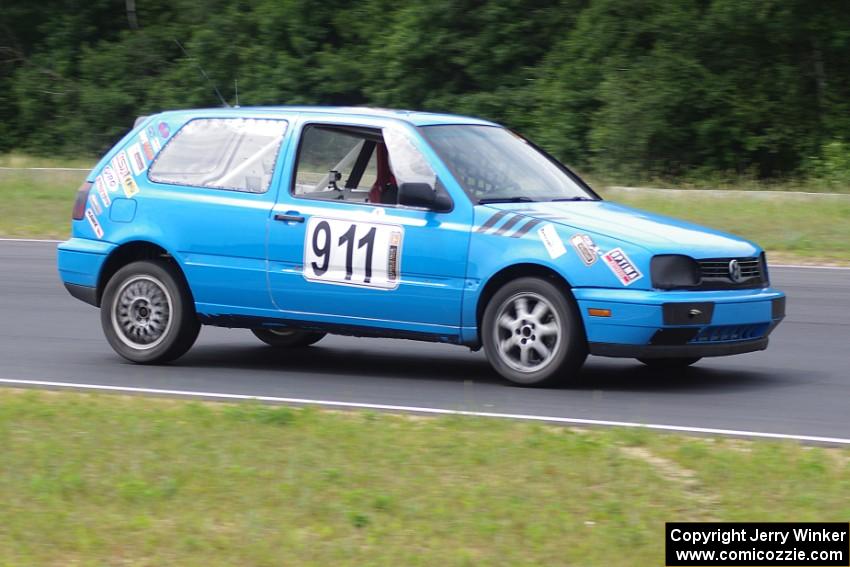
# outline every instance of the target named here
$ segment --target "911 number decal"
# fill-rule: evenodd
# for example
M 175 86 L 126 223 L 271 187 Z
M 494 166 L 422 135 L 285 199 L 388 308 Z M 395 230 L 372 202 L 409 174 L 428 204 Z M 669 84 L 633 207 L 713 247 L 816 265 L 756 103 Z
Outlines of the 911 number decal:
M 344 220 L 312 216 L 308 221 L 305 234 L 303 275 L 308 281 L 391 290 L 398 287 L 399 283 L 404 228 L 398 225 Z

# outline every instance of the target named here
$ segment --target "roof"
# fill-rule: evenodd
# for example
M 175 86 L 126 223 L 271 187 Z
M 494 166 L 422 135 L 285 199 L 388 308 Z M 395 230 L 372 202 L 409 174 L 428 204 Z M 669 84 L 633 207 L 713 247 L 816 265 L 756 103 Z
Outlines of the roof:
M 203 109 L 189 109 L 177 111 L 189 114 L 212 112 L 219 114 L 234 115 L 256 112 L 267 114 L 283 113 L 338 115 L 377 117 L 391 118 L 407 122 L 415 126 L 458 124 L 487 125 L 492 126 L 497 125 L 489 121 L 477 118 L 450 114 L 368 107 L 309 106 L 266 106 L 262 107 L 247 107 Z

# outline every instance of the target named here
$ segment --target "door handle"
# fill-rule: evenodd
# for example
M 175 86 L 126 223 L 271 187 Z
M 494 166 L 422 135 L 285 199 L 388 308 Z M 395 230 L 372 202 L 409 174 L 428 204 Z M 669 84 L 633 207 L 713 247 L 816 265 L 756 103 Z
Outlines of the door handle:
M 274 214 L 274 220 L 278 221 L 287 222 L 303 223 L 305 221 L 305 217 L 295 214 Z

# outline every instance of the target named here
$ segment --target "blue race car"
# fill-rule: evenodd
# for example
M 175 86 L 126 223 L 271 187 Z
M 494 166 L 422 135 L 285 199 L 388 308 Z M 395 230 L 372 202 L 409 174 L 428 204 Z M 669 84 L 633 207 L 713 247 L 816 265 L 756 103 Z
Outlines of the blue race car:
M 273 107 L 174 111 L 143 118 L 96 166 L 78 192 L 73 212 L 72 237 L 59 245 L 58 268 L 66 288 L 75 297 L 101 308 L 101 323 L 108 342 L 119 355 L 138 363 L 160 363 L 178 358 L 193 345 L 202 324 L 251 329 L 259 339 L 275 347 L 306 347 L 329 333 L 436 341 L 482 348 L 498 374 L 520 385 L 541 385 L 576 377 L 588 354 L 635 358 L 652 367 L 681 368 L 702 358 L 765 350 L 769 335 L 784 316 L 785 294 L 770 288 L 765 253 L 755 244 L 729 235 L 604 201 L 572 171 L 520 135 L 488 121 L 451 115 L 359 108 Z

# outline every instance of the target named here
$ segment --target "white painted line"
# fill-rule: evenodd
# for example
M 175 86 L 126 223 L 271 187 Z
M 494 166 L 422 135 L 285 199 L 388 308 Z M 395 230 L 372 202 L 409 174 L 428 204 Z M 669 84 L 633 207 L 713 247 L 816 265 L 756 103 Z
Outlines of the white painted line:
M 815 269 L 838 270 L 850 270 L 850 267 L 842 266 L 828 266 L 806 265 L 782 264 L 768 264 L 769 269 L 777 268 L 804 269 Z
M 806 265 L 784 264 L 769 264 L 769 268 L 796 269 L 816 269 L 839 270 L 850 270 L 850 266 L 828 266 Z M 0 242 L 22 242 L 45 243 L 60 243 L 64 240 L 44 239 L 22 238 L 0 238 Z
M 22 242 L 45 243 L 59 243 L 63 242 L 62 240 L 44 239 L 39 239 L 17 238 L 0 238 L 0 242 Z
M 29 167 L 25 168 L 13 167 L 0 167 L 0 170 L 7 171 L 73 171 L 86 172 L 91 171 L 91 168 L 86 169 L 84 168 L 59 168 L 37 167 Z
M 239 394 L 204 392 L 121 386 L 32 380 L 0 379 L 0 384 L 23 386 L 37 386 L 78 390 L 88 390 L 212 399 L 269 402 L 298 405 L 314 405 L 328 407 L 368 409 L 440 415 L 454 415 L 508 419 L 577 425 L 610 426 L 677 432 L 743 437 L 801 441 L 805 442 L 850 445 L 850 438 L 840 438 L 725 429 L 602 420 L 519 414 L 457 410 L 437 408 L 323 400 Z
M 792 269 L 814 269 L 837 270 L 850 270 L 850 266 L 829 266 L 807 265 L 783 264 L 769 264 L 769 268 Z M 0 242 L 22 242 L 45 243 L 60 243 L 64 240 L 43 239 L 21 238 L 0 238 Z
M 687 189 L 617 186 L 608 186 L 601 189 L 603 193 L 607 190 L 626 193 L 643 193 L 647 195 L 655 194 L 660 195 L 695 196 L 722 197 L 746 197 L 763 198 L 786 197 L 790 198 L 799 197 L 809 198 L 816 197 L 846 199 L 850 198 L 850 193 L 799 191 L 766 190 L 758 189 L 746 190 L 724 189 Z

